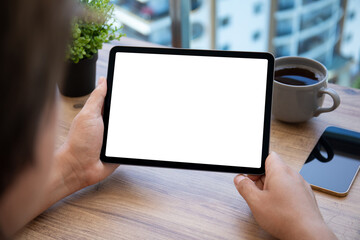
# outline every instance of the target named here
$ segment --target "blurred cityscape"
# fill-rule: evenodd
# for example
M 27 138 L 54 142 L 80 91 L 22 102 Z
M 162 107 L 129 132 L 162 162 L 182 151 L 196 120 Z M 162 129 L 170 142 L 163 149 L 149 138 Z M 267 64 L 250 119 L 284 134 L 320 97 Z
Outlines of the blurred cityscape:
M 315 59 L 323 63 L 329 70 L 329 81 L 340 85 L 356 87 L 360 88 L 360 0 L 211 0 L 191 0 L 190 25 L 190 47 L 198 49 L 213 49 L 243 51 L 268 51 L 273 53 L 275 57 L 286 56 L 302 56 Z M 123 31 L 130 37 L 152 42 L 163 45 L 171 46 L 171 20 L 169 14 L 169 0 L 111 0 L 115 5 L 115 16 L 124 27 Z

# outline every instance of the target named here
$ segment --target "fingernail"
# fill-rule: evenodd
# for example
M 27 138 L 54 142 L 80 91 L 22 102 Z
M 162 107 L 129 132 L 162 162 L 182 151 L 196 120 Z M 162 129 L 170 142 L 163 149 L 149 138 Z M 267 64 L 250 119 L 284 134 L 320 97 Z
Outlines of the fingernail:
M 100 77 L 98 83 L 99 86 L 101 84 L 104 83 L 105 79 L 105 77 Z
M 239 175 L 235 177 L 235 182 L 237 186 L 241 181 L 245 179 L 246 177 L 242 175 Z

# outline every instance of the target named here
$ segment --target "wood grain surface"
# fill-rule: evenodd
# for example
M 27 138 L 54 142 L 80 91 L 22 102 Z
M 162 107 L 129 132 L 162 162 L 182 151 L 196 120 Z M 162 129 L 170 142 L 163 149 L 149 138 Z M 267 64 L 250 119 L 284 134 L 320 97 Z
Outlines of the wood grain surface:
M 237 192 L 233 184 L 235 174 L 147 167 L 129 166 L 122 165 L 111 176 L 101 183 L 88 187 L 60 201 L 28 224 L 15 238 L 20 239 L 271 239 L 272 237 L 259 227 L 245 202 Z M 341 98 L 341 105 L 333 112 L 323 114 L 305 123 L 299 124 L 288 124 L 273 120 L 271 132 L 271 150 L 275 151 L 293 168 L 298 172 L 326 126 L 335 126 L 360 131 L 360 91 L 329 84 L 329 86 L 337 91 Z M 315 191 L 320 209 L 326 222 L 340 239 L 360 239 L 360 181 L 357 177 L 348 196 L 341 198 Z M 60 110 L 59 129 L 57 143 L 58 147 L 65 139 L 72 120 L 88 97 L 78 98 L 67 98 L 59 95 Z M 105 44 L 99 55 L 97 66 L 97 76 L 106 76 L 108 55 L 111 44 Z M 116 45 L 135 45 L 146 46 L 146 43 L 124 38 Z M 331 105 L 331 99 L 325 98 L 325 105 Z

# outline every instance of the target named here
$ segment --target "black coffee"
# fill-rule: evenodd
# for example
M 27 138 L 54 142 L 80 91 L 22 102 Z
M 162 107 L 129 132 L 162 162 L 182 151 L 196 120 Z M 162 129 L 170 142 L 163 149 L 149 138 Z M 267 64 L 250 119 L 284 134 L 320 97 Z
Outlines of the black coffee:
M 302 68 L 298 68 L 292 67 L 294 68 L 288 68 L 280 69 L 275 71 L 275 80 L 282 83 L 290 85 L 310 85 L 318 83 L 321 80 L 319 76 L 313 72 L 309 70 Z

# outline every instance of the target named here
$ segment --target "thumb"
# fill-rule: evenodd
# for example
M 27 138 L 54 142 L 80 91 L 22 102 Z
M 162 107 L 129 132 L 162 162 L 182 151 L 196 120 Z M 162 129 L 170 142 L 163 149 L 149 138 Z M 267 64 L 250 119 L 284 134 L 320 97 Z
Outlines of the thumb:
M 107 91 L 106 79 L 103 77 L 101 77 L 98 82 L 98 84 L 96 88 L 91 94 L 84 107 L 85 108 L 91 112 L 97 113 L 101 115 L 101 111 L 104 103 L 104 99 L 106 95 Z
M 272 172 L 277 173 L 282 171 L 280 170 L 287 166 L 286 165 L 277 153 L 273 152 L 271 152 L 271 153 L 267 158 L 265 162 L 265 173 L 266 175 L 270 175 Z
M 240 194 L 248 204 L 249 206 L 254 204 L 255 203 L 259 200 L 259 195 L 261 194 L 261 190 L 258 188 L 257 187 L 253 181 L 247 177 L 246 177 L 242 175 L 237 175 L 234 179 L 234 183 L 236 187 L 236 188 Z
M 102 172 L 102 177 L 100 178 L 104 179 L 113 173 L 120 165 L 121 164 L 111 163 L 107 163 L 99 161 L 99 165 L 100 164 L 102 165 L 102 169 L 101 174 Z

